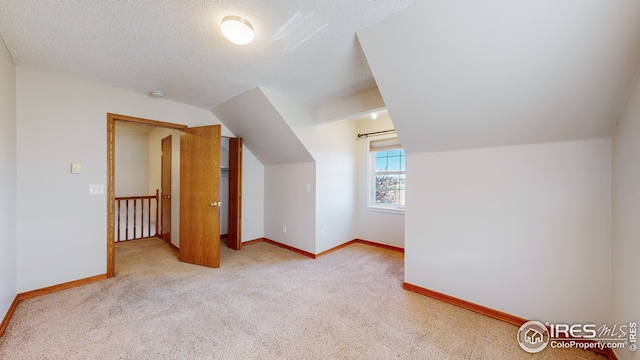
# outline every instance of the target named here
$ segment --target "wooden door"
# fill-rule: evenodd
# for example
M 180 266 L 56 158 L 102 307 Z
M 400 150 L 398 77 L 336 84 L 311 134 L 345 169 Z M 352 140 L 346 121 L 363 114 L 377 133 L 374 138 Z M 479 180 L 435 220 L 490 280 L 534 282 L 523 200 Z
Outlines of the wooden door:
M 229 205 L 228 247 L 235 250 L 240 250 L 241 246 L 241 226 L 242 202 L 241 198 L 242 188 L 242 138 L 230 138 L 229 145 L 229 197 L 228 201 Z
M 189 128 L 181 130 L 180 147 L 181 151 L 180 160 L 180 236 L 179 261 L 217 268 L 220 264 L 220 235 L 219 212 L 220 201 L 218 197 L 221 136 L 221 125 L 208 126 Z
M 171 243 L 171 198 L 172 182 L 171 175 L 172 153 L 172 140 L 171 135 L 161 140 L 161 189 L 161 222 L 160 237 L 168 243 Z

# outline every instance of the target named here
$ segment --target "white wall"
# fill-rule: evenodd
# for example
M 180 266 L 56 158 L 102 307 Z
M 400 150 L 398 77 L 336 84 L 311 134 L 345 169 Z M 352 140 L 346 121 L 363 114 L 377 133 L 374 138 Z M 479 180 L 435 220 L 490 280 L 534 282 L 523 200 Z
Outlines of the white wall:
M 179 247 L 180 241 L 179 235 L 180 225 L 180 137 L 181 133 L 179 130 L 157 127 L 148 134 L 147 142 L 148 148 L 148 184 L 147 193 L 150 195 L 155 194 L 156 190 L 161 189 L 161 157 L 162 149 L 161 140 L 171 135 L 171 154 L 172 158 L 171 171 L 172 194 L 171 201 L 171 241 L 174 246 Z
M 115 140 L 115 197 L 150 195 L 147 191 L 148 185 L 148 148 L 147 133 L 143 132 L 118 129 L 116 125 Z
M 243 156 L 242 202 L 242 241 L 244 242 L 261 238 L 265 236 L 265 188 L 265 167 L 244 145 L 242 150 Z
M 437 153 L 419 153 L 407 154 L 407 179 L 405 281 L 423 287 L 525 318 L 562 323 L 608 322 L 611 314 L 611 139 L 594 140 L 479 149 Z
M 640 297 L 640 286 L 638 266 L 638 254 L 640 254 L 640 242 L 638 238 L 640 230 L 640 82 L 636 82 L 634 90 L 629 100 L 626 111 L 616 130 L 613 140 L 613 269 L 613 322 L 623 324 L 633 321 L 640 321 L 640 307 L 637 302 Z M 616 351 L 619 360 L 640 359 L 640 351 L 632 353 L 625 349 Z
M 322 124 L 315 123 L 315 110 L 284 95 L 272 89 L 260 87 L 263 92 L 315 160 L 316 166 L 315 170 L 316 178 L 315 195 L 316 199 L 315 242 L 313 253 L 318 253 L 352 240 L 355 236 L 355 221 L 356 163 L 356 127 L 353 121 L 339 121 Z
M 312 154 L 316 160 L 316 203 L 317 207 L 316 230 L 316 254 L 354 239 L 356 232 L 355 196 L 356 192 L 356 145 L 357 130 L 355 122 L 344 120 L 320 125 L 313 126 L 313 139 L 314 149 Z
M 352 121 L 345 120 L 319 124 L 315 121 L 316 113 L 315 109 L 292 99 L 273 89 L 261 87 L 236 97 L 214 111 L 232 124 L 245 123 L 251 119 L 262 118 L 258 115 L 247 116 L 237 113 L 238 109 L 260 108 L 267 109 L 275 109 L 278 113 L 269 115 L 270 119 L 278 118 L 278 124 L 283 120 L 296 137 L 292 143 L 300 142 L 315 160 L 314 178 L 304 181 L 311 173 L 309 162 L 297 162 L 283 166 L 268 165 L 265 169 L 264 202 L 264 232 L 266 237 L 296 247 L 315 254 L 349 241 L 355 238 L 357 232 L 356 189 L 360 186 L 357 174 L 357 125 Z M 403 232 L 403 220 L 397 221 L 399 217 L 395 215 L 392 227 L 387 230 L 388 238 L 384 236 L 369 236 L 372 240 L 402 246 Z M 300 185 L 313 184 L 310 192 L 314 197 L 314 207 L 315 219 L 308 219 L 311 210 L 307 207 L 308 203 L 292 195 L 300 189 Z M 305 230 L 314 231 L 311 236 L 305 233 L 301 238 L 294 238 L 295 231 L 282 234 L 282 225 L 305 224 Z M 273 138 L 249 132 L 255 142 L 260 142 L 264 148 L 272 145 Z M 247 179 L 254 179 L 245 172 L 244 199 L 248 196 L 247 189 L 259 189 L 253 186 L 247 186 Z M 252 238 L 243 230 L 243 240 Z M 377 224 L 373 231 L 383 227 Z M 301 206 L 305 211 L 297 211 Z M 247 224 L 245 216 L 242 224 Z M 383 219 L 387 213 L 377 219 Z
M 315 238 L 316 200 L 315 196 L 316 188 L 316 168 L 314 162 L 276 165 L 265 166 L 264 171 L 265 177 L 264 196 L 264 235 L 269 239 L 315 254 Z M 287 232 L 283 233 L 283 226 L 287 226 Z M 308 185 L 310 191 L 306 190 Z
M 106 184 L 106 116 L 108 112 L 194 126 L 221 123 L 210 111 L 162 99 L 155 99 L 145 95 L 19 66 L 17 70 L 17 179 L 18 293 L 104 273 L 106 268 L 106 195 L 88 195 L 89 184 Z M 83 175 L 72 175 L 69 171 L 71 161 L 83 162 Z M 233 136 L 223 125 L 222 135 Z M 248 206 L 263 206 L 259 202 Z
M 16 171 L 17 167 L 16 122 L 16 68 L 12 58 L 1 38 L 0 41 L 0 170 L 0 219 L 0 322 L 17 294 L 17 267 L 16 200 Z
M 368 167 L 369 151 L 368 144 L 366 138 L 362 137 L 357 142 L 357 200 L 356 207 L 357 229 L 356 238 L 374 242 L 404 248 L 405 222 L 405 215 L 402 213 L 393 213 L 374 211 L 367 208 L 369 197 L 368 185 L 369 181 L 369 171 Z M 394 129 L 394 125 L 388 115 L 382 116 L 375 120 L 361 121 L 357 123 L 357 133 L 367 133 L 380 131 Z

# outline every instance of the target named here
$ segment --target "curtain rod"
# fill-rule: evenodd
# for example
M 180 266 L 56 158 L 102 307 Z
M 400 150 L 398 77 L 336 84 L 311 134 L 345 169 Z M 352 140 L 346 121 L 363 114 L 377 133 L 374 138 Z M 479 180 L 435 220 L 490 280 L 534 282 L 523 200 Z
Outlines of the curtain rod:
M 370 136 L 368 135 L 371 135 L 386 133 L 393 132 L 397 131 L 394 129 L 390 129 L 392 130 L 387 130 L 374 132 L 361 134 L 357 134 L 358 138 Z

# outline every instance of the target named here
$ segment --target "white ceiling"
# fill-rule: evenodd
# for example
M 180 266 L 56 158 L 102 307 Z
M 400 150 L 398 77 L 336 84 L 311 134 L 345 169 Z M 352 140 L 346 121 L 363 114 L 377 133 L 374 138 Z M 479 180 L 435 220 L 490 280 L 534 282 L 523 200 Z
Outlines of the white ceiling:
M 358 32 L 358 37 L 403 145 L 408 152 L 426 152 L 610 137 L 623 110 L 640 62 L 640 0 L 546 0 L 524 1 L 502 0 L 481 1 L 459 0 L 424 0 L 380 22 Z
M 50 1 L 0 0 L 0 33 L 17 64 L 72 76 L 142 93 L 160 89 L 168 99 L 208 109 L 257 86 L 268 86 L 309 105 L 315 106 L 371 89 L 376 86 L 355 35 L 356 31 L 387 17 L 412 4 L 416 0 L 388 0 L 382 1 L 360 0 L 329 1 L 311 0 L 249 0 L 177 1 L 173 0 L 131 1 L 62 0 Z M 253 25 L 256 35 L 254 42 L 245 46 L 233 45 L 219 34 L 220 20 L 230 14 L 246 17 Z
M 263 165 L 277 165 L 291 163 L 313 162 L 313 158 L 278 110 L 266 95 L 262 89 L 258 87 L 237 96 L 216 107 L 211 111 L 220 119 L 224 119 L 226 127 L 235 135 L 244 139 L 243 143 L 258 159 Z

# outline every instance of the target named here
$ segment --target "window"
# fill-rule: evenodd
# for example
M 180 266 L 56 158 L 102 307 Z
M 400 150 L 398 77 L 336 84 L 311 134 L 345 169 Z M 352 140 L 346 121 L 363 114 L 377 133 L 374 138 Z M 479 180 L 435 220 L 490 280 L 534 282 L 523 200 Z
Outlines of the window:
M 372 140 L 370 140 L 370 164 L 371 174 L 369 182 L 370 186 L 370 191 L 369 207 L 390 210 L 403 210 L 405 203 L 405 179 L 406 157 L 397 136 L 393 135 L 393 137 L 388 137 Z

